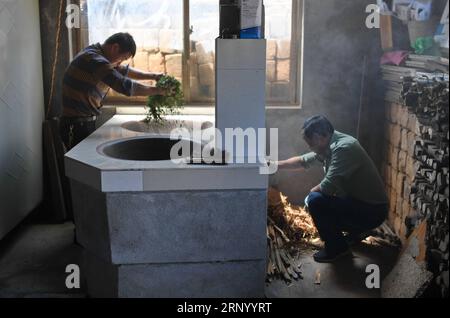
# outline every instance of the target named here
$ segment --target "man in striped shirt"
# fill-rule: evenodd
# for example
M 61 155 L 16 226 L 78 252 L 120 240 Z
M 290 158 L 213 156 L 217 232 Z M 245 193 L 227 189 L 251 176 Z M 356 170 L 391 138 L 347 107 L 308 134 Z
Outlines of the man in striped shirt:
M 136 52 L 136 44 L 132 36 L 127 33 L 118 33 L 108 38 L 104 44 L 95 44 L 88 47 L 77 55 L 66 70 L 63 82 L 63 112 L 61 120 L 61 135 L 68 150 L 72 148 L 95 131 L 95 123 L 97 116 L 101 114 L 102 103 L 110 89 L 127 96 L 140 96 L 171 95 L 172 91 L 142 84 L 135 80 L 159 80 L 164 74 L 145 72 L 120 65 L 125 61 L 135 56 Z

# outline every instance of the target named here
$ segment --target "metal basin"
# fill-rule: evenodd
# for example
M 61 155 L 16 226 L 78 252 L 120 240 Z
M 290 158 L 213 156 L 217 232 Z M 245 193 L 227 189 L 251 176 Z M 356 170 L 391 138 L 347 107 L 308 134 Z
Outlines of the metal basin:
M 189 140 L 171 140 L 170 138 L 162 137 L 141 137 L 111 142 L 103 145 L 98 148 L 99 153 L 105 156 L 116 159 L 134 161 L 164 161 L 171 160 L 171 150 L 173 146 L 180 142 L 182 143 L 183 147 L 190 147 L 191 153 L 194 151 L 194 142 Z M 178 157 L 173 159 L 179 159 Z

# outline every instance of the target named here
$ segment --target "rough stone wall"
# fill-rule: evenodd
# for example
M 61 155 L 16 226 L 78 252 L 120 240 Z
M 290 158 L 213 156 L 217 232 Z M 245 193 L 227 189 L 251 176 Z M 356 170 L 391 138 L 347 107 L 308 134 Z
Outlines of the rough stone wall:
M 426 248 L 425 256 L 428 270 L 434 274 L 434 282 L 443 297 L 448 297 L 449 279 L 449 168 L 448 84 L 441 92 L 436 86 L 430 95 L 425 95 L 427 88 L 415 95 L 416 102 L 408 107 L 394 103 L 386 105 L 386 145 L 384 171 L 384 176 L 390 201 L 389 223 L 403 242 L 408 246 L 416 244 L 408 237 L 411 233 L 421 227 L 426 228 L 426 233 L 419 244 L 425 244 Z
M 276 101 L 288 101 L 290 94 L 290 86 L 291 44 L 291 40 L 268 40 L 267 51 L 267 71 L 266 94 L 268 99 Z M 173 48 L 169 43 L 173 42 L 172 37 L 179 36 L 175 33 L 171 32 L 159 32 L 159 39 L 159 47 L 141 47 L 134 58 L 130 62 L 131 66 L 146 71 L 166 73 L 182 81 L 182 52 Z M 215 93 L 215 53 L 207 49 L 208 45 L 201 41 L 192 41 L 192 51 L 189 62 L 190 72 L 191 101 L 210 101 L 214 99 Z

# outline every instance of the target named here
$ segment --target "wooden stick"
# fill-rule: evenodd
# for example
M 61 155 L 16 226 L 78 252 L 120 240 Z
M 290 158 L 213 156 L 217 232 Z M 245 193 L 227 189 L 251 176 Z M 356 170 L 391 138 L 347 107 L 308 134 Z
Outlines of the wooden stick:
M 287 243 L 291 242 L 290 241 L 290 240 L 282 230 L 277 226 L 273 220 L 269 217 L 270 224 L 271 222 L 273 226 L 277 231 L 278 231 L 286 242 Z

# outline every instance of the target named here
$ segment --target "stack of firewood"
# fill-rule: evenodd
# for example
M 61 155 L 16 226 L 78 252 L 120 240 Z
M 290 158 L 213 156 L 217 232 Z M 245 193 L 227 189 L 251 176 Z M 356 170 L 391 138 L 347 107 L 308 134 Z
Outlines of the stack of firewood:
M 393 231 L 386 222 L 379 227 L 375 229 L 369 233 L 370 237 L 367 237 L 365 241 L 371 244 L 382 245 L 397 248 L 401 248 L 402 244 L 401 240 L 399 238 Z
M 428 224 L 426 242 L 430 257 L 429 261 L 430 267 L 436 276 L 436 282 L 441 289 L 444 297 L 448 297 L 449 277 L 448 267 L 449 255 L 449 120 L 449 84 L 448 80 L 439 81 L 435 79 L 430 81 L 416 79 L 405 80 L 405 89 L 403 95 L 405 104 L 417 117 L 419 123 L 418 132 L 418 139 L 415 143 L 414 156 L 417 167 L 417 172 L 414 183 L 411 189 L 410 200 L 412 205 L 419 213 L 422 219 L 426 219 Z
M 302 208 L 289 203 L 287 197 L 273 189 L 269 189 L 269 195 L 268 222 L 267 231 L 269 255 L 267 269 L 268 280 L 270 281 L 275 278 L 281 278 L 288 282 L 295 280 L 302 279 L 301 265 L 298 261 L 296 248 L 300 243 L 310 239 L 317 238 L 318 234 L 311 218 L 307 212 Z
M 276 278 L 282 278 L 288 283 L 294 280 L 303 279 L 301 269 L 302 265 L 294 255 L 294 250 L 288 247 L 287 243 L 290 243 L 290 241 L 281 230 L 275 224 L 270 224 L 268 227 L 268 244 L 269 252 L 268 250 L 267 277 L 269 282 Z

